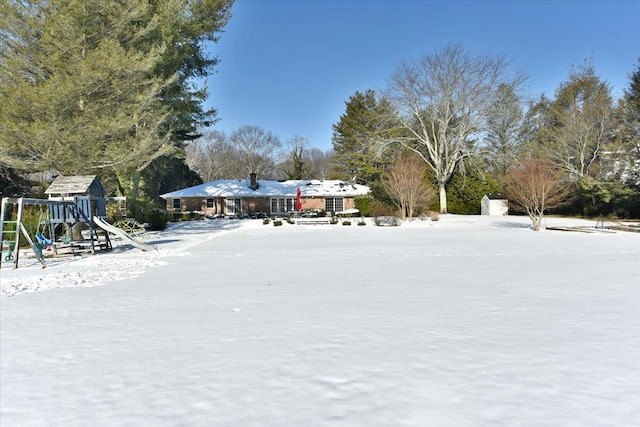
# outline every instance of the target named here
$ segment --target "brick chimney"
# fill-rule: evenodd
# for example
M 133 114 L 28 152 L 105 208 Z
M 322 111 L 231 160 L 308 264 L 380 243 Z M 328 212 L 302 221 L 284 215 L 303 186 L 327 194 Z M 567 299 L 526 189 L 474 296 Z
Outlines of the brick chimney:
M 251 172 L 253 173 L 250 173 L 250 183 L 249 188 L 253 190 L 257 190 L 259 188 L 259 184 L 257 182 L 257 176 L 255 172 Z

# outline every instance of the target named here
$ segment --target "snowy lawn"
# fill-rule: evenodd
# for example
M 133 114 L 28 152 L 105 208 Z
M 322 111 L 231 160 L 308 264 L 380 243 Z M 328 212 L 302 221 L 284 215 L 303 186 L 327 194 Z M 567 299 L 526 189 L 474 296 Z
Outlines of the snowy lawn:
M 525 217 L 472 217 L 448 215 L 436 223 L 420 221 L 396 227 L 321 225 L 263 225 L 260 220 L 238 221 L 211 220 L 176 224 L 149 239 L 159 250 L 150 254 L 128 246 L 86 258 L 52 260 L 45 270 L 25 257 L 19 270 L 3 264 L 1 274 L 0 425 L 4 426 L 605 426 L 640 426 L 640 233 L 532 232 Z M 596 224 L 592 222 L 550 218 L 546 225 Z

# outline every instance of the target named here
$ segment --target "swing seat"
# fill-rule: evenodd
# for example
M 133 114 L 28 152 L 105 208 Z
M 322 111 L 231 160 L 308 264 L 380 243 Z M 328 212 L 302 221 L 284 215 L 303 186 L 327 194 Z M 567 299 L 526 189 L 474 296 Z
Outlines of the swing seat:
M 52 245 L 53 243 L 51 239 L 46 238 L 43 234 L 39 233 L 35 236 L 38 242 L 42 247 L 46 247 L 47 252 L 48 251 L 52 250 Z

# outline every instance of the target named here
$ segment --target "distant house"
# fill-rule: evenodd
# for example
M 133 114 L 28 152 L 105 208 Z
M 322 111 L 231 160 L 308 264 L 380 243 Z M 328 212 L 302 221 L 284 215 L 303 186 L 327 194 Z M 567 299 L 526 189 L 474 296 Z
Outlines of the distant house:
M 237 216 L 245 214 L 250 215 L 261 213 L 269 215 L 282 215 L 296 210 L 297 193 L 299 189 L 303 209 L 315 209 L 334 213 L 351 212 L 355 209 L 354 197 L 370 193 L 369 187 L 338 180 L 257 180 L 256 175 L 251 173 L 249 180 L 228 179 L 218 180 L 160 195 L 166 202 L 166 210 L 174 212 L 199 211 L 209 215 Z
M 508 201 L 506 197 L 499 193 L 497 194 L 492 194 L 484 195 L 481 201 L 481 214 L 486 215 L 503 216 L 508 215 Z

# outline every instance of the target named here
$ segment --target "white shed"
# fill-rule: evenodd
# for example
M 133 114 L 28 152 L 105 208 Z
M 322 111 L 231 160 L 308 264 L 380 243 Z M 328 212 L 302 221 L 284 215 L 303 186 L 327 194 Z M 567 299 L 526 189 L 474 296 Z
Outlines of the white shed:
M 486 215 L 503 216 L 508 215 L 508 200 L 501 194 L 498 193 L 494 194 L 490 194 L 484 195 L 481 201 L 481 214 Z

